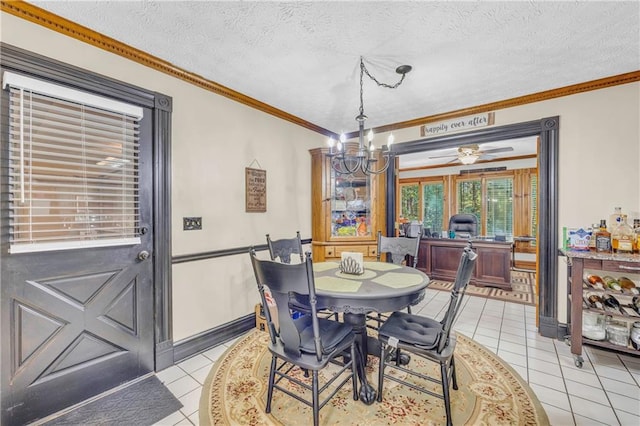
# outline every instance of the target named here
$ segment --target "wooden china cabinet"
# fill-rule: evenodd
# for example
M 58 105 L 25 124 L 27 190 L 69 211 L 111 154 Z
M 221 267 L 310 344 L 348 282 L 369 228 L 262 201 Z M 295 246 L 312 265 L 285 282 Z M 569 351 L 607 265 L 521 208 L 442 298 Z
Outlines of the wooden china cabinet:
M 340 259 L 342 252 L 360 252 L 369 260 L 375 259 L 377 250 L 377 232 L 385 229 L 385 211 L 384 207 L 386 186 L 385 173 L 366 175 L 360 171 L 348 175 L 336 173 L 331 166 L 327 148 L 311 149 L 312 173 L 311 185 L 312 197 L 312 249 L 313 261 L 318 262 Z

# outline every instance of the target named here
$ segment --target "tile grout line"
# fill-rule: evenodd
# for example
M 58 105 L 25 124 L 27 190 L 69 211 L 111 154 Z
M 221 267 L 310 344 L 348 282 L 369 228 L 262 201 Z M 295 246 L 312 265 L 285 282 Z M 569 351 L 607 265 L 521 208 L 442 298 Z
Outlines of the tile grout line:
M 594 374 L 596 377 L 601 388 L 604 393 L 610 407 L 615 417 L 618 422 L 618 424 L 623 425 L 619 417 L 616 409 L 615 409 L 609 396 L 609 392 L 607 392 L 597 371 L 591 358 L 590 351 L 583 351 L 586 355 L 590 362 L 593 368 Z M 624 363 L 616 356 L 619 362 L 621 362 L 624 366 Z M 626 364 L 625 369 L 626 371 Z

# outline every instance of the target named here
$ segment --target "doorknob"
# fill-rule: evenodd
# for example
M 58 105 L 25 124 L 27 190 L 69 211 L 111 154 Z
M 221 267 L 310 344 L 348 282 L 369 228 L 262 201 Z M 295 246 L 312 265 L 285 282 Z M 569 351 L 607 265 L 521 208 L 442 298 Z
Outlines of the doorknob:
M 148 258 L 149 258 L 150 254 L 148 251 L 144 250 L 140 252 L 139 251 L 138 257 L 137 255 L 138 260 L 144 261 L 145 260 Z

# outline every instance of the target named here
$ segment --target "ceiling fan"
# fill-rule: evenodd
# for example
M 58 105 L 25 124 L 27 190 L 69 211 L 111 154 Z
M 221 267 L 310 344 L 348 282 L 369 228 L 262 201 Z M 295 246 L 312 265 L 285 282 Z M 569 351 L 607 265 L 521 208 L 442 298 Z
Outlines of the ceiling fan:
M 452 154 L 428 157 L 431 159 L 440 158 L 457 157 L 447 163 L 447 164 L 459 161 L 466 165 L 475 163 L 479 159 L 485 160 L 494 158 L 493 154 L 501 152 L 506 152 L 513 151 L 513 147 L 505 147 L 491 148 L 489 147 L 481 149 L 478 144 L 472 144 L 470 145 L 464 145 L 457 148 L 457 153 Z

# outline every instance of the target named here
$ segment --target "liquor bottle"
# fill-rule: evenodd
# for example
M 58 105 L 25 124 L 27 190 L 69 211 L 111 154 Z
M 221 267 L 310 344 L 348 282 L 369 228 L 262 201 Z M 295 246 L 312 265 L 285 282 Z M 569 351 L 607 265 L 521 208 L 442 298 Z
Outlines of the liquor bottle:
M 634 226 L 633 224 L 634 232 L 634 253 L 639 254 L 640 254 L 640 219 L 636 218 L 635 220 L 634 218 Z
M 599 229 L 596 233 L 596 251 L 602 253 L 611 253 L 611 234 L 608 230 L 607 232 L 606 219 L 601 219 Z
M 614 213 L 610 215 L 609 220 L 609 228 L 607 229 L 609 232 L 613 232 L 613 229 L 621 222 L 622 216 L 621 207 L 615 207 L 614 209 Z
M 619 223 L 612 232 L 612 245 L 614 253 L 620 253 L 633 254 L 633 247 L 634 233 L 632 228 L 627 224 L 627 215 L 622 215 Z
M 588 246 L 590 251 L 596 251 L 596 233 L 599 229 L 599 224 L 596 223 L 592 225 L 591 230 L 591 235 L 589 240 L 589 244 Z M 638 226 L 640 227 L 640 223 Z

